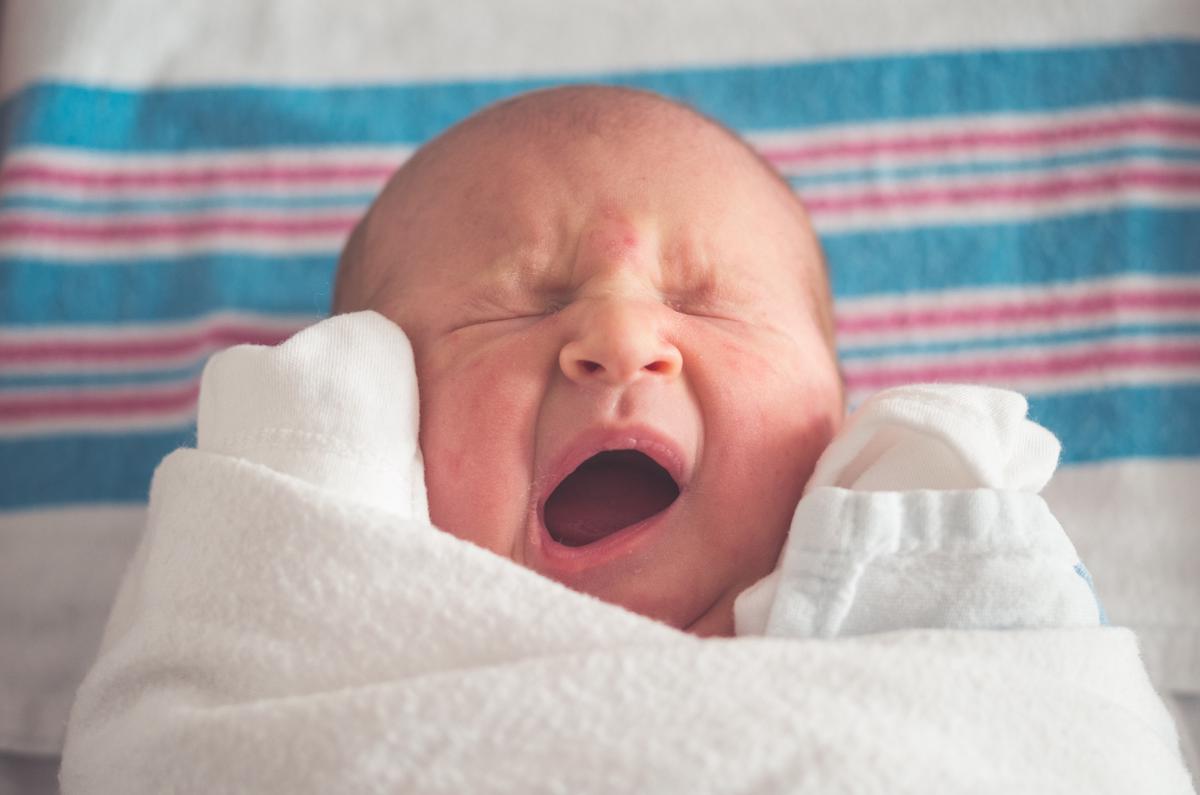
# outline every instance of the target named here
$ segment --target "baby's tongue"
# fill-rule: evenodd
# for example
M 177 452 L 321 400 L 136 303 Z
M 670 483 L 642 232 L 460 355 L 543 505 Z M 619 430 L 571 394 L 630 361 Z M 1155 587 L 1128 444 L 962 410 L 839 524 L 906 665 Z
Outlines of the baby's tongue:
M 600 539 L 662 511 L 672 503 L 679 493 L 677 485 L 667 472 L 646 455 L 633 450 L 605 451 L 587 460 L 562 482 L 549 498 L 544 507 L 544 519 L 551 536 L 560 543 L 570 546 L 582 546 Z

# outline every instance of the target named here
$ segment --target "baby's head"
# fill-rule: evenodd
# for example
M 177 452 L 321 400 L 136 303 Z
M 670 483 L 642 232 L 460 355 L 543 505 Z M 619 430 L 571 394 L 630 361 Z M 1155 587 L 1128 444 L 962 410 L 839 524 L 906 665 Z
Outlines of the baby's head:
M 376 310 L 402 326 L 414 346 L 420 394 L 420 437 L 432 520 L 438 527 L 574 588 L 698 634 L 732 634 L 732 602 L 739 592 L 772 570 L 811 469 L 841 422 L 844 407 L 833 341 L 829 288 L 818 243 L 800 204 L 784 181 L 735 135 L 694 111 L 650 93 L 603 87 L 572 87 L 527 94 L 481 111 L 422 148 L 397 172 L 350 239 L 339 266 L 334 311 Z

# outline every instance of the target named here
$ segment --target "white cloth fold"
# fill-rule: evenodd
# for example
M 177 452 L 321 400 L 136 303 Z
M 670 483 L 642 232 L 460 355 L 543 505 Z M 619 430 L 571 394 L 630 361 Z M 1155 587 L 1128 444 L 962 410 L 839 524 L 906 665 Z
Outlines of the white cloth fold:
M 247 433 L 238 446 L 203 449 L 176 451 L 155 472 L 147 531 L 125 581 L 99 658 L 79 691 L 69 726 L 61 778 L 65 793 L 572 792 L 1008 792 L 1190 793 L 1172 724 L 1145 675 L 1132 632 L 1114 628 L 995 632 L 913 630 L 831 641 L 769 638 L 699 639 L 573 591 L 432 527 L 421 517 L 379 506 L 381 494 L 414 494 L 413 484 L 375 482 L 381 493 L 342 494 L 346 473 L 321 458 L 325 444 L 291 446 L 281 458 L 274 434 Z M 224 424 L 224 413 L 258 405 L 255 422 L 323 435 L 335 428 L 322 415 L 332 398 L 344 412 L 387 405 L 370 397 L 395 379 L 379 369 L 412 367 L 406 342 L 370 315 L 353 315 L 321 323 L 279 350 L 237 348 L 219 355 L 205 373 L 206 423 Z M 415 413 L 378 439 L 347 440 L 342 450 L 393 448 L 400 473 L 417 454 Z M 251 378 L 234 358 L 287 371 L 284 377 Z M 328 345 L 339 350 L 340 368 L 309 367 Z
M 909 628 L 1003 629 L 1095 626 L 1105 620 L 1088 574 L 1066 534 L 1038 494 L 1055 469 L 1061 447 L 1051 432 L 1029 420 L 1023 395 L 978 385 L 910 385 L 883 391 L 864 402 L 820 458 L 798 506 L 777 569 L 737 597 L 735 615 L 738 634 L 832 637 Z

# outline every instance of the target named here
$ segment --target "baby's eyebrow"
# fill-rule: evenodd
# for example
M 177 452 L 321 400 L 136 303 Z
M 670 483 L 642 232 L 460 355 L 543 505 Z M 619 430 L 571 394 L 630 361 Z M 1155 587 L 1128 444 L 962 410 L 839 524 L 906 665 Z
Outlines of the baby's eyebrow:
M 567 289 L 564 276 L 554 271 L 553 267 L 542 259 L 525 252 L 519 252 L 501 257 L 483 269 L 469 281 L 468 288 L 472 295 L 482 300 L 532 296 L 559 295 Z
M 749 285 L 738 283 L 722 265 L 699 246 L 691 245 L 682 245 L 663 251 L 663 293 L 672 301 L 703 305 L 736 301 L 748 291 Z

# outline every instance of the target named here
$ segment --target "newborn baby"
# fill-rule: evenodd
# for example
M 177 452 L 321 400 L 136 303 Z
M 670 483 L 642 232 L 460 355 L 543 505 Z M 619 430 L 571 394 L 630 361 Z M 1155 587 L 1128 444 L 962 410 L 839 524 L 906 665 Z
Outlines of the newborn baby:
M 805 483 L 843 418 L 843 396 L 834 348 L 829 286 L 820 249 L 803 207 L 786 183 L 739 138 L 694 111 L 649 93 L 608 87 L 570 87 L 523 95 L 476 114 L 419 150 L 393 178 L 352 236 L 339 266 L 334 311 L 375 310 L 401 326 L 413 344 L 420 395 L 420 432 L 431 521 L 438 527 L 577 590 L 700 635 L 732 635 L 734 599 L 774 568 Z
M 350 240 L 337 275 L 336 313 L 275 347 L 240 345 L 211 357 L 202 377 L 195 448 L 175 450 L 154 473 L 146 530 L 119 590 L 98 656 L 72 707 L 61 777 L 63 792 L 597 792 L 862 791 L 886 779 L 905 791 L 1032 791 L 1057 780 L 1099 791 L 1188 792 L 1174 732 L 1126 630 L 1106 628 L 1075 550 L 1037 493 L 1057 464 L 1058 441 L 1027 419 L 1022 396 L 981 386 L 904 386 L 872 397 L 844 421 L 827 284 L 813 230 L 787 185 L 731 133 L 691 111 L 649 94 L 610 88 L 567 88 L 526 95 L 475 115 L 422 149 L 394 177 Z

